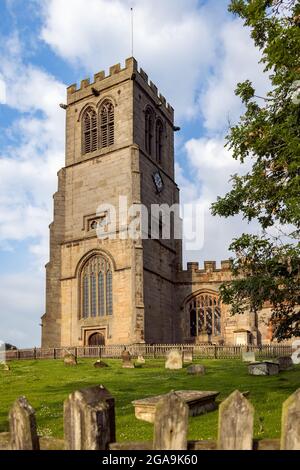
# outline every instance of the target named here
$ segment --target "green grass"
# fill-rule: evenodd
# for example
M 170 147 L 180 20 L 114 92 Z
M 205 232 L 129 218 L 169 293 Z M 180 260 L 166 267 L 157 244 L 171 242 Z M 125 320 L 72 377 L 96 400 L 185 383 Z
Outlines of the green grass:
M 108 359 L 109 369 L 94 369 L 93 360 L 81 359 L 76 367 L 66 367 L 61 360 L 19 361 L 11 362 L 11 372 L 0 371 L 0 432 L 6 432 L 8 428 L 7 414 L 14 400 L 24 394 L 36 410 L 39 434 L 57 437 L 63 437 L 63 401 L 70 393 L 78 389 L 100 384 L 104 384 L 116 399 L 117 441 L 136 440 L 152 440 L 153 425 L 136 419 L 131 402 L 136 399 L 180 389 L 203 390 L 220 390 L 220 401 L 227 397 L 233 390 L 250 391 L 249 398 L 255 408 L 255 438 L 275 438 L 280 436 L 281 407 L 284 400 L 300 386 L 300 366 L 276 376 L 248 376 L 247 365 L 237 360 L 204 360 L 198 361 L 206 366 L 206 375 L 198 377 L 187 375 L 186 370 L 172 371 L 164 369 L 164 361 L 150 360 L 141 368 L 131 369 L 121 369 L 121 361 Z M 216 437 L 217 431 L 218 412 L 214 411 L 202 416 L 190 418 L 189 427 L 189 439 L 208 439 Z

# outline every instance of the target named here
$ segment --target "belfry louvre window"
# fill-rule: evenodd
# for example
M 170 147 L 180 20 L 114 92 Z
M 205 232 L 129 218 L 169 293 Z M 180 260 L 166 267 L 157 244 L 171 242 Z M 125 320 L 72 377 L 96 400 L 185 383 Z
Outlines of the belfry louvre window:
M 152 149 L 153 129 L 153 112 L 151 108 L 147 108 L 145 112 L 145 146 L 146 152 L 150 155 L 152 155 Z
M 81 312 L 80 314 L 81 318 L 96 317 L 100 317 L 113 314 L 113 277 L 110 264 L 102 255 L 97 255 L 89 259 L 84 266 L 81 273 L 80 283 L 81 295 Z
M 82 146 L 83 154 L 89 153 L 97 150 L 98 146 L 98 130 L 97 115 L 95 111 L 89 106 L 84 113 L 82 121 L 83 129 L 83 144 Z
M 159 120 L 157 120 L 156 125 L 156 161 L 161 164 L 162 162 L 163 142 L 163 125 L 161 121 Z
M 108 147 L 114 144 L 114 105 L 109 101 L 105 101 L 100 109 L 100 147 L 103 148 Z
M 217 336 L 221 334 L 221 309 L 219 296 L 216 294 L 201 293 L 194 297 L 188 302 L 187 307 L 190 323 L 190 336 L 195 337 L 204 334 Z

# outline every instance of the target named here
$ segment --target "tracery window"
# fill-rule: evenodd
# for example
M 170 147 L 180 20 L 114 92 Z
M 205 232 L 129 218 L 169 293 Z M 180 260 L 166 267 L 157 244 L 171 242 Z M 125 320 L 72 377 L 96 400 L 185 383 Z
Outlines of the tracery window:
M 82 148 L 83 154 L 89 153 L 97 150 L 98 144 L 98 129 L 97 116 L 96 112 L 92 107 L 88 107 L 85 111 L 83 115 L 82 121 L 83 131 L 83 139 Z
M 111 101 L 105 101 L 102 105 L 100 109 L 100 147 L 103 148 L 108 147 L 114 144 L 114 107 Z
M 146 152 L 150 155 L 152 154 L 152 150 L 153 130 L 153 113 L 152 108 L 148 107 L 145 112 L 145 146 Z
M 161 164 L 162 162 L 163 142 L 163 125 L 161 121 L 161 120 L 158 119 L 156 123 L 156 158 L 157 162 Z
M 95 317 L 99 317 L 113 314 L 113 277 L 110 264 L 102 255 L 96 255 L 88 260 L 88 261 L 84 266 L 81 273 L 81 318 Z
M 190 323 L 190 336 L 195 337 L 201 334 L 213 335 L 216 336 L 221 335 L 221 312 L 220 299 L 217 294 L 201 293 L 194 297 L 188 302 L 187 307 Z

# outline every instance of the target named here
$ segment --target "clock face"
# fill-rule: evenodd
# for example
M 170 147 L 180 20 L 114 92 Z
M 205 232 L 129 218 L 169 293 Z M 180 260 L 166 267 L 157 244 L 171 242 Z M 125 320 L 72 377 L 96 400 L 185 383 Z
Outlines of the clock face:
M 161 192 L 162 191 L 164 186 L 162 178 L 159 172 L 158 171 L 153 174 L 153 179 L 157 192 Z

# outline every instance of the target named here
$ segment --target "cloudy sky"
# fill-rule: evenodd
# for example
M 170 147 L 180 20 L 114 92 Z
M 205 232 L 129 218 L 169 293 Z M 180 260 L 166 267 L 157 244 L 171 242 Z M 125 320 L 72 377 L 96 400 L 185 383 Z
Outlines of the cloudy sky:
M 237 120 L 242 111 L 239 99 L 233 95 L 236 83 L 248 78 L 254 82 L 258 94 L 264 94 L 268 85 L 259 63 L 259 52 L 254 48 L 248 30 L 244 28 L 240 20 L 227 13 L 228 0 L 71 0 L 0 0 L 0 338 L 21 347 L 40 345 L 40 317 L 44 312 L 44 266 L 48 259 L 48 226 L 52 219 L 52 197 L 57 185 L 56 173 L 64 164 L 64 112 L 58 105 L 65 100 L 65 87 L 119 62 L 123 63 L 131 55 L 130 34 L 130 7 L 134 6 L 134 56 L 175 109 L 176 123 L 182 130 L 176 136 L 176 165 L 177 181 L 181 188 L 181 198 L 184 203 L 197 202 L 204 210 L 204 243 L 195 251 L 185 251 L 185 261 L 221 260 L 229 257 L 228 246 L 231 239 L 247 227 L 239 218 L 225 220 L 213 217 L 208 213 L 211 202 L 227 191 L 230 175 L 241 170 L 224 147 L 224 140 L 229 124 Z

